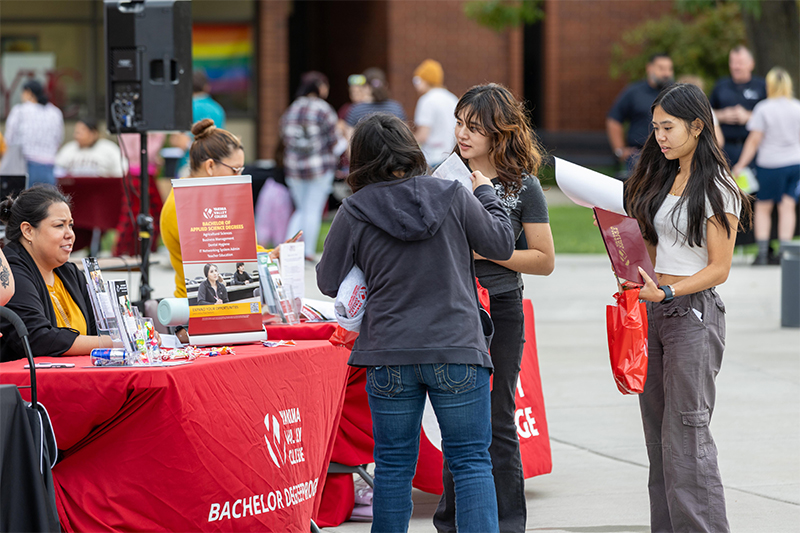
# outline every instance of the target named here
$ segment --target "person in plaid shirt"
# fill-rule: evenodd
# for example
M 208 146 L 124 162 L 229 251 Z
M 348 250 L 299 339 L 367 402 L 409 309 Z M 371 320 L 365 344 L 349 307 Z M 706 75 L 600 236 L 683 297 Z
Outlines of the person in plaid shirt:
M 337 114 L 325 100 L 329 91 L 329 83 L 326 75 L 311 71 L 302 76 L 296 99 L 281 118 L 281 136 L 285 147 L 284 164 L 286 179 L 295 208 L 287 229 L 287 240 L 302 229 L 306 246 L 306 259 L 313 261 L 324 208 L 332 187 L 338 155 L 334 152 L 338 139 L 336 132 Z

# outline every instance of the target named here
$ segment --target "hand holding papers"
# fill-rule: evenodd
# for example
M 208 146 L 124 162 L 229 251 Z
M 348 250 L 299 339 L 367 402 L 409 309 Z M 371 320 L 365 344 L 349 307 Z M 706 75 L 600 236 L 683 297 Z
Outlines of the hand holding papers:
M 643 286 L 645 282 L 637 268 L 642 267 L 648 276 L 656 283 L 657 278 L 645 243 L 640 230 L 638 222 L 634 218 L 615 213 L 599 208 L 594 208 L 595 214 L 607 252 L 611 260 L 613 269 L 621 285 L 626 282 L 639 286 Z
M 620 181 L 602 174 L 555 157 L 555 175 L 558 186 L 572 201 L 579 205 L 590 208 L 597 207 L 622 215 L 626 215 L 623 205 L 623 185 Z
M 458 154 L 452 153 L 445 161 L 439 165 L 432 175 L 436 177 L 458 182 L 465 186 L 469 191 L 473 191 L 473 185 L 471 177 L 471 173 L 463 162 Z

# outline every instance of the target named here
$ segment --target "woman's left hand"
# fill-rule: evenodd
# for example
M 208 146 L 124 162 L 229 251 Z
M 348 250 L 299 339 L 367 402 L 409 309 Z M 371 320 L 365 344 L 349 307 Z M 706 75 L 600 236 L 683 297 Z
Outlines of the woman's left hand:
M 651 279 L 641 267 L 637 267 L 640 274 L 645 281 L 645 285 L 640 289 L 639 298 L 645 300 L 653 302 L 661 302 L 666 296 L 664 292 L 659 288 L 655 281 Z
M 473 256 L 474 260 L 485 260 L 486 258 L 477 253 L 478 252 L 473 251 Z

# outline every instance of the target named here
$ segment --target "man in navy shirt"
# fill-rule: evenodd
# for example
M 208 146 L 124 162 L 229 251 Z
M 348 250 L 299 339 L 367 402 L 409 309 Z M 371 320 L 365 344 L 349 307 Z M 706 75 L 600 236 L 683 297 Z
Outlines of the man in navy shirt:
M 628 172 L 632 169 L 635 164 L 639 152 L 650 132 L 652 117 L 650 107 L 661 90 L 673 83 L 673 64 L 671 58 L 665 54 L 654 54 L 649 60 L 646 67 L 646 79 L 629 85 L 623 91 L 617 98 L 608 114 L 606 122 L 607 133 L 611 147 L 616 157 L 622 162 L 626 163 Z M 628 125 L 627 137 L 624 132 L 624 125 L 627 121 Z
M 743 144 L 749 133 L 746 128 L 746 124 L 750 117 L 753 109 L 758 102 L 766 98 L 766 84 L 764 78 L 752 75 L 754 67 L 754 60 L 750 51 L 744 46 L 740 45 L 732 49 L 729 55 L 729 61 L 730 77 L 720 79 L 715 86 L 710 97 L 710 103 L 720 123 L 725 139 L 724 149 L 730 160 L 731 164 L 735 164 L 738 160 L 742 150 Z

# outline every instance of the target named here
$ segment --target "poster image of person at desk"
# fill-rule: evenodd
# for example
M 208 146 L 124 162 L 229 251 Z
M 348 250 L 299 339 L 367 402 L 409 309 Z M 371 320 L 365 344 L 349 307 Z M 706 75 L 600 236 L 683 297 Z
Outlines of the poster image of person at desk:
M 206 279 L 200 283 L 197 294 L 197 305 L 216 305 L 228 303 L 229 299 L 225 285 L 223 280 L 219 273 L 217 265 L 208 263 L 204 267 L 203 271 Z
M 233 276 L 233 285 L 243 285 L 248 283 L 252 283 L 253 279 L 246 271 L 244 262 L 240 262 L 236 264 L 236 271 Z

